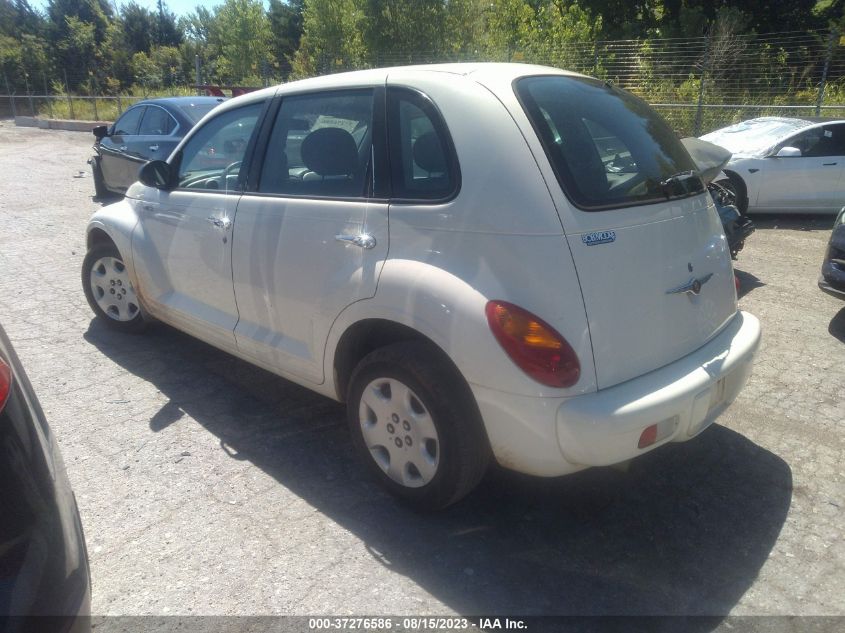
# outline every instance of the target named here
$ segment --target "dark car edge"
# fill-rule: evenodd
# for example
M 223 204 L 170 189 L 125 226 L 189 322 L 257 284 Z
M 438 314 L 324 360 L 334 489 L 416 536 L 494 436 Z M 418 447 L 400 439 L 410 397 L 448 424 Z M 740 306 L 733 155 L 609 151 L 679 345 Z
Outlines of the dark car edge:
M 60 453 L 32 387 L 4 330 L 0 326 L 0 518 L 0 629 L 7 633 L 35 631 L 47 633 L 85 633 L 90 631 L 90 578 L 87 552 L 75 497 L 71 489 Z
M 820 289 L 830 295 L 845 300 L 845 206 L 840 211 L 835 221 L 822 266 L 821 274 L 818 281 L 818 285 Z

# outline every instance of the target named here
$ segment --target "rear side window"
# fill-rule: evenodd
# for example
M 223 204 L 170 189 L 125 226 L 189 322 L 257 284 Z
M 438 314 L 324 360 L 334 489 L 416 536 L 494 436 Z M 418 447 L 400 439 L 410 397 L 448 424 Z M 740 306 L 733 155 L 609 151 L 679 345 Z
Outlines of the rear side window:
M 262 169 L 258 190 L 263 193 L 321 197 L 359 198 L 366 195 L 371 178 L 373 118 L 373 90 L 363 89 L 284 97 L 271 135 Z
M 390 159 L 392 195 L 393 200 L 438 200 L 450 198 L 457 191 L 459 179 L 457 165 L 451 140 L 445 125 L 438 111 L 428 98 L 413 90 L 402 88 L 389 88 L 388 93 L 388 139 Z
M 162 108 L 155 106 L 148 106 L 142 120 L 138 134 L 141 135 L 167 135 L 171 133 L 175 127 L 176 123 L 172 116 Z
M 541 76 L 522 79 L 516 82 L 516 92 L 543 145 L 564 192 L 575 205 L 586 210 L 600 210 L 663 201 L 667 199 L 699 194 L 704 190 L 703 183 L 693 172 L 695 165 L 674 133 L 661 117 L 644 102 L 630 94 L 593 79 L 557 76 Z
M 146 108 L 143 106 L 130 108 L 122 115 L 115 124 L 113 134 L 116 135 L 133 135 L 137 134 L 141 117 Z

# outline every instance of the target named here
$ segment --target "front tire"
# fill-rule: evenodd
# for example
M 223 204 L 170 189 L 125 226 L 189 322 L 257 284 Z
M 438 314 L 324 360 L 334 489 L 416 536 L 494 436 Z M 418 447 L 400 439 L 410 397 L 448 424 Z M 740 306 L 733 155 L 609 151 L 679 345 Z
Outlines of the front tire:
M 746 216 L 749 203 L 747 192 L 747 188 L 742 178 L 738 175 L 732 172 L 727 172 L 728 180 L 721 180 L 717 183 L 722 186 L 730 192 L 734 196 L 737 209 L 742 216 Z
M 128 274 L 123 258 L 115 246 L 111 244 L 100 244 L 92 248 L 85 256 L 82 267 L 82 284 L 87 301 L 101 323 L 112 329 L 125 332 L 139 332 L 145 329 L 147 325 L 140 308 L 140 304 Z
M 107 189 L 101 167 L 100 162 L 98 158 L 92 158 L 91 163 L 96 200 L 104 200 L 111 196 L 111 192 Z
M 467 495 L 482 479 L 489 463 L 490 450 L 477 407 L 463 377 L 440 350 L 425 342 L 411 341 L 391 345 L 372 352 L 359 363 L 351 378 L 347 401 L 348 424 L 356 451 L 382 485 L 401 500 L 419 509 L 431 510 L 442 509 Z

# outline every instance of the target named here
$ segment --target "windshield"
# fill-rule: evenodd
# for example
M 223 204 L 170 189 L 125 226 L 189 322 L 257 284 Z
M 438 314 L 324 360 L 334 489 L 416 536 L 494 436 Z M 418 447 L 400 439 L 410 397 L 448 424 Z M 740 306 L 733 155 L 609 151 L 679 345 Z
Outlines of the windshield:
M 764 153 L 783 139 L 802 128 L 809 126 L 811 122 L 798 119 L 790 119 L 770 117 L 765 117 L 746 121 L 712 132 L 701 137 L 702 139 L 726 148 L 733 153 L 753 154 L 758 155 Z
M 586 210 L 600 210 L 663 201 L 669 198 L 695 195 L 703 191 L 703 183 L 693 172 L 695 165 L 673 131 L 657 113 L 641 100 L 623 91 L 593 79 L 561 76 L 539 76 L 520 79 L 516 85 L 516 91 L 544 147 L 564 192 L 575 205 Z
M 192 103 L 185 105 L 180 105 L 179 108 L 193 123 L 196 123 L 204 116 L 218 105 L 218 103 Z

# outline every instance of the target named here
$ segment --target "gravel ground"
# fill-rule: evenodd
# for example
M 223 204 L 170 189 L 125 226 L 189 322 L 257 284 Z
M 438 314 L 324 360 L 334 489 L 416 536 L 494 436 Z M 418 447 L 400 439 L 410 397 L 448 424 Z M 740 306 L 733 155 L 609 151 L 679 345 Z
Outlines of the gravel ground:
M 405 511 L 372 484 L 352 456 L 340 406 L 162 326 L 143 336 L 115 335 L 94 323 L 79 284 L 86 220 L 95 207 L 89 170 L 90 134 L 17 128 L 0 121 L 0 150 L 6 158 L 0 174 L 0 318 L 26 367 L 62 449 L 86 530 L 93 580 L 94 614 L 576 614 L 845 615 L 845 540 L 842 535 L 845 392 L 845 304 L 817 291 L 816 281 L 831 218 L 762 219 L 736 265 L 743 284 L 742 308 L 760 317 L 765 339 L 751 381 L 736 403 L 695 442 L 661 448 L 632 463 L 628 472 L 600 468 L 563 479 L 541 480 L 495 471 L 469 499 L 444 513 L 428 516 Z

